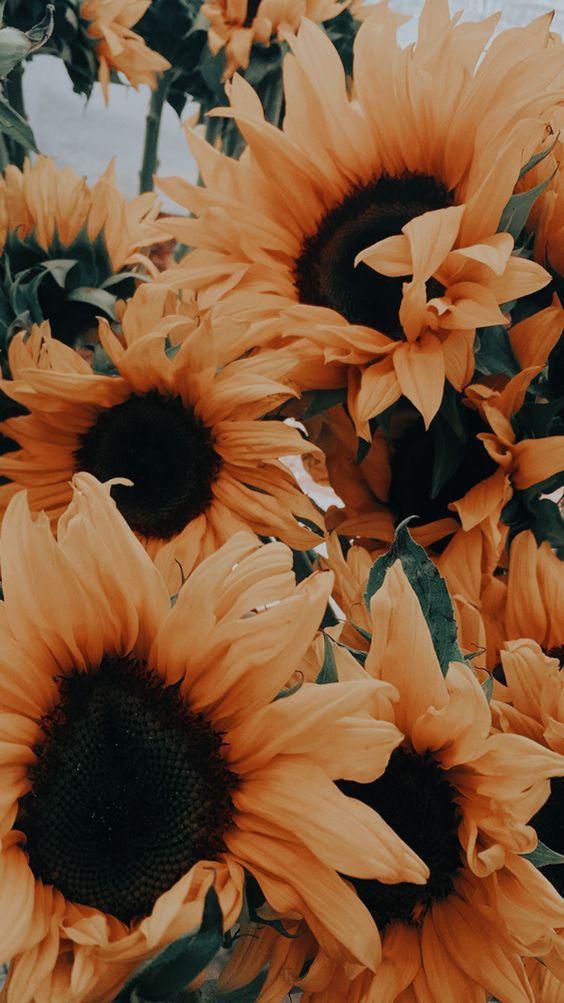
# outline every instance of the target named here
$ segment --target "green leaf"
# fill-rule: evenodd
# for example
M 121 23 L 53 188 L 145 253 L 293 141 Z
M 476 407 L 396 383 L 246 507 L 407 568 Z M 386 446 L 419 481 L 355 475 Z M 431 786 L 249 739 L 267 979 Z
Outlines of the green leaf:
M 315 681 L 318 684 L 334 683 L 338 681 L 337 669 L 331 642 L 328 636 L 324 632 L 323 636 L 324 646 L 324 660 L 320 671 Z
M 33 133 L 27 121 L 11 107 L 4 97 L 0 96 L 0 132 L 7 135 L 26 149 L 38 152 Z
M 53 30 L 54 19 L 53 18 L 54 6 L 49 4 L 41 21 L 29 30 L 25 32 L 15 27 L 7 26 L 0 29 L 0 78 L 5 78 L 14 67 L 34 51 L 43 46 L 50 36 Z
M 457 628 L 451 600 L 445 582 L 423 548 L 414 541 L 407 527 L 411 517 L 397 527 L 393 542 L 388 552 L 376 560 L 371 569 L 364 597 L 365 603 L 368 609 L 372 596 L 382 587 L 387 572 L 395 562 L 399 559 L 408 580 L 416 594 L 431 634 L 435 650 L 443 675 L 446 675 L 450 661 L 465 661 L 457 641 Z
M 443 416 L 439 413 L 431 424 L 430 431 L 433 448 L 433 456 L 432 477 L 430 493 L 430 498 L 435 499 L 445 484 L 457 471 L 464 459 L 464 452 L 460 444 L 460 440 Z
M 504 208 L 497 232 L 509 232 L 516 241 L 524 228 L 535 201 L 549 185 L 556 173 L 558 168 L 555 169 L 550 176 L 526 192 L 513 194 Z
M 539 869 L 546 866 L 558 864 L 564 864 L 564 855 L 552 850 L 539 841 L 535 850 L 529 853 L 522 855 Z
M 506 375 L 511 377 L 519 371 L 519 367 L 512 350 L 507 328 L 502 325 L 494 325 L 481 329 L 477 333 L 475 350 L 476 370 L 483 375 Z
M 126 983 L 116 998 L 115 1003 L 130 1003 L 133 994 L 137 994 L 137 998 L 148 1002 L 161 1001 L 174 994 L 180 992 L 200 974 L 214 958 L 222 943 L 223 937 L 223 917 L 217 895 L 212 885 L 206 896 L 200 929 L 193 933 L 185 935 L 169 945 L 154 958 L 142 965 Z

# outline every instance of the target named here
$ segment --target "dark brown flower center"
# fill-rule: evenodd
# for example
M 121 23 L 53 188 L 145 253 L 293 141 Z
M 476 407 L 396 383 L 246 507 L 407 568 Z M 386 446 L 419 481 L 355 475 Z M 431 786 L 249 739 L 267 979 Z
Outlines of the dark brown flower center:
M 418 885 L 407 882 L 387 884 L 374 880 L 350 879 L 363 902 L 367 907 L 381 931 L 394 921 L 417 925 L 433 903 L 443 900 L 451 893 L 455 877 L 462 865 L 457 831 L 460 815 L 455 799 L 456 792 L 437 763 L 428 755 L 420 756 L 400 748 L 393 752 L 385 773 L 370 785 L 341 780 L 338 785 L 344 793 L 361 801 L 374 809 L 429 867 L 430 875 L 427 885 Z
M 338 205 L 327 211 L 320 221 L 316 232 L 304 239 L 295 267 L 294 279 L 300 302 L 332 308 L 353 324 L 361 324 L 378 330 L 393 338 L 403 337 L 399 316 L 403 284 L 410 276 L 395 278 L 381 275 L 364 263 L 355 268 L 354 261 L 359 252 L 380 240 L 400 234 L 403 226 L 412 219 L 426 212 L 447 207 L 453 202 L 444 186 L 431 176 L 407 173 L 399 177 L 383 175 L 367 184 L 354 187 Z M 428 295 L 437 296 L 443 289 L 431 279 Z
M 67 899 L 112 914 L 125 922 L 148 915 L 158 897 L 173 885 L 200 859 L 214 859 L 224 849 L 223 836 L 230 824 L 233 811 L 231 796 L 237 782 L 221 754 L 222 738 L 202 716 L 190 712 L 175 686 L 166 686 L 145 664 L 124 658 L 105 658 L 96 672 L 74 672 L 60 681 L 60 702 L 42 723 L 45 737 L 31 771 L 32 789 L 21 801 L 17 825 L 25 834 L 30 867 L 38 879 L 55 886 Z
M 80 447 L 75 451 L 75 470 L 87 470 L 103 482 L 117 476 L 133 480 L 133 487 L 117 485 L 112 488 L 112 494 L 123 516 L 135 531 L 148 537 L 168 539 L 178 533 L 192 520 L 205 511 L 212 501 L 212 486 L 219 473 L 221 461 L 214 449 L 212 432 L 201 423 L 192 410 L 185 407 L 179 397 L 164 397 L 154 391 L 142 396 L 133 396 L 124 402 L 100 413 L 92 427 L 83 435 Z

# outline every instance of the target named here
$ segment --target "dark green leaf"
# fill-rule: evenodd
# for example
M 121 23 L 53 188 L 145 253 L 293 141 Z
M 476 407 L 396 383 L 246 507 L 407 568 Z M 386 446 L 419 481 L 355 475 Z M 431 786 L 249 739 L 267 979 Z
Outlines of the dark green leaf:
M 311 400 L 303 416 L 305 419 L 313 417 L 337 405 L 345 402 L 347 393 L 345 388 L 315 391 L 311 395 Z
M 522 855 L 539 869 L 546 866 L 564 863 L 564 855 L 552 850 L 539 841 L 535 850 L 527 854 Z
M 519 367 L 512 350 L 507 330 L 503 325 L 494 325 L 478 330 L 475 349 L 476 371 L 482 375 L 506 375 L 511 377 L 519 371 Z
M 387 572 L 395 562 L 399 559 L 408 580 L 416 594 L 431 634 L 437 657 L 442 671 L 445 675 L 450 661 L 463 661 L 464 657 L 457 643 L 457 628 L 451 600 L 445 582 L 423 548 L 414 541 L 407 527 L 408 519 L 401 523 L 396 530 L 393 543 L 387 553 L 376 560 L 372 567 L 364 597 L 367 608 L 373 595 L 382 587 Z
M 169 945 L 154 958 L 142 965 L 129 979 L 117 997 L 115 1003 L 129 1003 L 134 992 L 141 999 L 150 1002 L 161 1001 L 172 995 L 181 991 L 201 973 L 213 959 L 221 946 L 223 937 L 223 917 L 216 892 L 212 885 L 206 896 L 201 925 L 196 932 L 185 935 Z
M 17 142 L 27 150 L 32 150 L 38 152 L 33 133 L 28 123 L 9 104 L 4 98 L 0 96 L 0 132 L 4 133 Z

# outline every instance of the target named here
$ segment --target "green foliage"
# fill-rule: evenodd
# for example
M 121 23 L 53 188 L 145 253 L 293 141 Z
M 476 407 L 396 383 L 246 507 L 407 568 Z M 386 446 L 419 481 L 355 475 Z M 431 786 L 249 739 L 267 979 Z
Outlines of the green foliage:
M 54 25 L 52 33 L 42 51 L 49 54 L 58 56 L 63 62 L 71 80 L 75 92 L 89 97 L 98 76 L 98 63 L 94 50 L 95 41 L 87 34 L 88 21 L 80 16 L 81 0 L 58 0 L 53 9 Z M 45 9 L 44 0 L 6 0 L 6 16 L 10 23 L 25 31 L 42 17 Z
M 214 958 L 221 946 L 223 938 L 223 917 L 217 895 L 212 885 L 206 896 L 201 924 L 198 930 L 183 936 L 162 950 L 157 956 L 143 964 L 128 980 L 116 998 L 115 1003 L 131 1003 L 135 1000 L 151 1001 L 163 1001 L 183 991 L 207 966 Z
M 511 234 L 516 242 L 522 233 L 535 201 L 549 185 L 556 172 L 557 168 L 549 177 L 527 191 L 513 194 L 510 198 L 503 212 L 498 228 L 498 232 L 507 232 Z
M 393 542 L 388 552 L 377 559 L 371 569 L 364 598 L 368 609 L 373 595 L 382 587 L 387 572 L 395 562 L 399 559 L 408 580 L 418 598 L 422 611 L 427 623 L 442 672 L 445 676 L 450 661 L 463 661 L 464 657 L 457 643 L 457 628 L 451 600 L 445 583 L 435 566 L 422 547 L 415 543 L 407 527 L 407 519 L 397 527 Z
M 548 866 L 558 864 L 564 864 L 564 855 L 552 850 L 539 841 L 535 850 L 527 854 L 522 855 L 539 869 Z
M 507 328 L 502 325 L 493 325 L 478 330 L 475 345 L 476 376 L 500 375 L 513 376 L 520 370 L 512 350 Z

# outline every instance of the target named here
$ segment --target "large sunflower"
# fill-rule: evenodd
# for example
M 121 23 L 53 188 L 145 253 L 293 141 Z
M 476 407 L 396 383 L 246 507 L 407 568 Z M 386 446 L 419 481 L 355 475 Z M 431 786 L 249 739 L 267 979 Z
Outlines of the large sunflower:
M 524 256 L 513 254 L 513 236 L 497 229 L 522 168 L 543 140 L 555 98 L 550 90 L 562 67 L 561 48 L 550 44 L 548 14 L 526 28 L 500 34 L 482 55 L 495 27 L 496 16 L 481 23 L 457 25 L 441 0 L 429 0 L 421 16 L 418 43 L 402 51 L 394 37 L 399 16 L 381 4 L 362 26 L 355 41 L 354 98 L 349 95 L 340 58 L 322 30 L 304 21 L 285 61 L 285 117 L 283 131 L 265 121 L 257 96 L 244 81 L 235 77 L 229 92 L 232 108 L 218 113 L 233 115 L 248 146 L 248 155 L 234 162 L 194 137 L 192 145 L 206 190 L 170 178 L 160 186 L 198 217 L 172 223 L 176 236 L 195 250 L 189 260 L 196 266 L 202 252 L 221 269 L 226 261 L 245 263 L 249 270 L 229 303 L 234 311 L 264 322 L 248 335 L 262 344 L 290 337 L 298 341 L 303 361 L 309 363 L 303 375 L 303 386 L 348 385 L 348 404 L 358 433 L 369 438 L 368 420 L 405 395 L 421 413 L 427 426 L 439 408 L 446 379 L 459 390 L 473 378 L 475 329 L 510 323 L 500 306 L 545 286 L 550 275 Z
M 109 99 L 109 84 L 112 72 L 121 72 L 136 89 L 141 84 L 146 84 L 155 89 L 158 75 L 171 67 L 169 61 L 157 52 L 150 49 L 141 36 L 131 29 L 137 24 L 150 6 L 151 0 L 83 0 L 80 9 L 80 18 L 88 22 L 88 35 L 92 38 L 99 65 L 98 75 L 106 104 Z
M 0 330 L 3 334 L 17 320 L 20 328 L 32 322 L 50 321 L 53 335 L 69 344 L 75 344 L 82 334 L 96 327 L 96 315 L 104 313 L 111 317 L 117 295 L 132 295 L 135 284 L 134 271 L 156 272 L 149 258 L 141 252 L 154 243 L 163 241 L 163 230 L 155 225 L 159 204 L 151 192 L 127 201 L 116 186 L 114 164 L 110 164 L 92 188 L 69 167 L 59 168 L 49 157 L 39 156 L 32 166 L 27 160 L 22 171 L 10 164 L 0 178 L 0 244 L 3 253 L 0 274 Z
M 302 943 L 273 945 L 271 932 L 252 931 L 259 939 L 242 939 L 225 981 L 240 985 L 269 959 L 262 937 L 269 942 L 273 961 L 265 1000 L 279 999 L 295 983 L 304 991 L 304 1003 L 373 1003 L 460 1003 L 461 999 L 484 1003 L 492 995 L 504 1003 L 531 1003 L 533 997 L 521 956 L 543 956 L 555 953 L 556 930 L 564 921 L 564 901 L 535 867 L 521 855 L 535 848 L 538 837 L 529 822 L 550 794 L 549 778 L 559 785 L 564 774 L 564 758 L 527 736 L 492 733 L 492 718 L 486 697 L 469 666 L 452 662 L 444 678 L 418 600 L 397 561 L 371 602 L 373 640 L 365 663 L 368 673 L 383 681 L 393 681 L 400 694 L 394 717 L 404 736 L 382 777 L 370 783 L 342 782 L 340 788 L 377 811 L 430 866 L 430 880 L 422 888 L 406 883 L 391 886 L 364 880 L 352 882 L 382 935 L 382 962 L 375 973 L 332 964 L 307 929 L 292 927 Z
M 31 412 L 2 422 L 1 431 L 16 441 L 21 448 L 0 459 L 0 472 L 12 481 L 0 488 L 0 512 L 18 489 L 28 487 L 31 509 L 45 509 L 52 520 L 56 520 L 71 499 L 70 478 L 83 469 L 103 480 L 128 477 L 134 485 L 117 484 L 111 489 L 120 510 L 166 575 L 178 586 L 178 561 L 185 573 L 239 529 L 249 528 L 262 535 L 275 535 L 299 550 L 318 543 L 324 520 L 279 459 L 311 448 L 299 431 L 277 420 L 260 420 L 293 392 L 278 379 L 294 361 L 283 353 L 267 352 L 254 359 L 242 360 L 218 371 L 212 331 L 206 322 L 194 331 L 192 319 L 187 318 L 185 340 L 167 348 L 167 334 L 161 329 L 147 335 L 128 322 L 127 311 L 123 318 L 123 343 L 104 322 L 100 330 L 101 342 L 116 367 L 118 376 L 95 374 L 76 353 L 37 330 L 26 343 L 22 334 L 13 339 L 9 357 L 14 379 L 1 383 L 5 392 Z M 305 526 L 307 521 L 318 528 L 317 534 Z M 175 338 L 180 337 L 175 315 Z
M 83 1003 L 110 999 L 133 965 L 199 924 L 206 891 L 214 883 L 227 931 L 241 909 L 245 867 L 280 900 L 291 902 L 339 957 L 377 967 L 380 948 L 365 907 L 335 871 L 390 880 L 426 881 L 427 868 L 374 812 L 342 794 L 331 780 L 336 776 L 365 777 L 367 766 L 351 764 L 348 748 L 359 748 L 359 732 L 372 761 L 368 773 L 381 772 L 402 735 L 390 721 L 394 687 L 369 680 L 323 686 L 305 683 L 298 692 L 271 703 L 298 665 L 319 626 L 331 587 L 331 574 L 316 574 L 296 588 L 290 551 L 279 543 L 262 547 L 252 534 L 240 533 L 193 572 L 171 607 L 167 584 L 116 510 L 106 488 L 88 474 L 76 476 L 74 500 L 59 524 L 57 541 L 45 516 L 33 520 L 23 493 L 13 500 L 5 517 L 2 540 L 3 602 L 0 687 L 0 795 L 2 960 L 12 960 L 6 998 L 11 1003 Z M 371 726 L 358 710 L 379 707 L 383 720 Z

